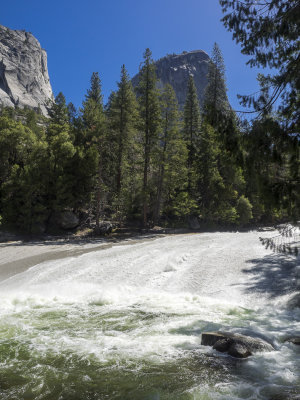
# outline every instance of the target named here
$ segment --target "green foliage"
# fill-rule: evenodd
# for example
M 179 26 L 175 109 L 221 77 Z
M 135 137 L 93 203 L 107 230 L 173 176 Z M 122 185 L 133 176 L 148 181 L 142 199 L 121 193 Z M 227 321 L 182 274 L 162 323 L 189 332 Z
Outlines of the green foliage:
M 61 92 L 56 96 L 55 101 L 51 106 L 49 110 L 49 115 L 53 124 L 62 125 L 68 123 L 68 109 L 66 103 L 65 97 Z
M 113 205 L 116 209 L 115 213 L 119 221 L 123 219 L 133 207 L 134 198 L 130 193 L 137 193 L 140 189 L 139 185 L 134 184 L 133 177 L 137 177 L 136 172 L 133 172 L 133 168 L 136 163 L 133 152 L 137 154 L 140 150 L 137 141 L 137 128 L 139 120 L 136 98 L 132 86 L 129 76 L 124 65 L 121 67 L 121 76 L 117 92 L 112 93 L 107 109 L 108 125 L 112 150 L 110 162 L 113 167 L 114 172 L 111 177 L 111 185 L 113 189 Z
M 300 66 L 299 52 L 300 48 L 300 17 L 298 0 L 275 0 L 254 2 L 253 0 L 237 1 L 239 0 L 219 0 L 224 13 L 223 22 L 227 29 L 233 33 L 233 38 L 241 45 L 242 53 L 250 56 L 248 64 L 253 67 L 268 67 L 276 70 L 276 74 L 265 76 L 265 86 L 269 86 L 271 93 L 270 98 L 262 108 L 257 103 L 256 98 L 252 96 L 242 96 L 243 103 L 254 106 L 259 111 L 270 107 L 281 97 L 281 105 L 280 110 L 287 119 L 289 129 L 299 130 L 299 120 L 300 98 L 299 94 L 300 86 L 299 74 Z
M 0 212 L 3 222 L 28 232 L 42 232 L 50 226 L 54 216 L 63 210 L 83 211 L 96 220 L 97 227 L 101 218 L 113 218 L 121 222 L 142 220 L 143 226 L 160 223 L 171 226 L 184 225 L 189 217 L 198 217 L 208 226 L 242 226 L 252 222 L 267 222 L 290 218 L 297 219 L 300 211 L 299 176 L 300 171 L 299 146 L 295 121 L 297 102 L 290 102 L 291 98 L 285 100 L 286 109 L 275 115 L 268 106 L 270 96 L 267 77 L 259 76 L 262 94 L 255 105 L 265 111 L 252 124 L 240 122 L 228 104 L 224 61 L 219 47 L 215 44 L 209 69 L 208 82 L 202 113 L 200 109 L 193 77 L 189 77 L 185 107 L 181 115 L 173 88 L 169 85 L 158 91 L 154 64 L 150 50 L 146 49 L 135 94 L 127 70 L 123 65 L 117 90 L 110 95 L 108 103 L 104 108 L 99 73 L 92 73 L 91 82 L 79 113 L 71 103 L 67 104 L 62 92 L 49 107 L 49 119 L 29 109 L 2 109 L 0 116 Z M 259 4 L 253 3 L 247 12 L 241 2 L 232 1 L 230 6 L 242 14 L 241 28 L 243 33 L 244 13 L 248 12 L 255 23 L 254 8 Z M 233 15 L 226 20 L 236 29 Z M 293 123 L 284 120 L 284 115 L 292 116 Z M 246 35 L 256 35 L 250 28 Z M 261 62 L 260 48 L 256 59 Z M 292 93 L 294 87 L 292 82 L 288 92 Z M 271 1 L 276 6 L 285 2 Z M 242 41 L 244 36 L 236 36 Z
M 137 89 L 139 107 L 140 119 L 139 129 L 142 134 L 141 140 L 143 147 L 144 154 L 143 181 L 143 192 L 142 196 L 143 200 L 143 210 L 142 214 L 143 225 L 147 227 L 150 199 L 153 186 L 149 179 L 151 177 L 152 163 L 153 156 L 157 150 L 158 138 L 158 133 L 160 128 L 161 120 L 159 98 L 159 93 L 156 86 L 157 80 L 154 63 L 152 59 L 152 54 L 150 50 L 146 49 L 143 63 L 140 69 L 139 82 Z
M 201 213 L 204 219 L 214 219 L 214 214 L 220 203 L 224 190 L 224 183 L 221 175 L 220 174 L 218 163 L 220 152 L 219 144 L 217 139 L 217 135 L 213 127 L 206 123 L 203 123 L 201 131 L 201 140 L 197 163 L 197 170 L 198 186 L 200 201 L 199 201 Z
M 236 209 L 239 217 L 239 222 L 243 225 L 247 224 L 252 218 L 252 206 L 249 200 L 249 199 L 242 195 L 238 200 Z
M 70 164 L 76 152 L 70 132 L 70 127 L 68 121 L 68 111 L 64 97 L 61 92 L 56 98 L 50 111 L 50 122 L 47 127 L 46 131 L 47 157 L 45 161 L 44 168 L 47 170 L 45 179 L 46 195 L 47 200 L 46 203 L 49 214 L 47 218 L 51 218 L 52 214 L 57 210 L 61 210 L 69 206 L 72 198 L 72 192 L 71 188 L 72 184 L 72 179 L 67 172 Z
M 199 212 L 199 208 L 197 202 L 190 197 L 189 193 L 185 191 L 178 192 L 180 193 L 173 195 L 175 196 L 170 199 L 172 200 L 171 205 L 169 209 L 167 208 L 166 210 L 167 214 L 171 216 L 173 215 L 181 220 L 185 220 L 186 217 L 197 214 Z
M 200 140 L 201 120 L 199 103 L 196 89 L 193 77 L 190 74 L 188 82 L 187 93 L 184 109 L 184 118 L 183 135 L 185 139 L 188 151 L 187 167 L 188 169 L 188 190 L 190 194 L 195 196 L 195 173 L 197 154 L 199 148 Z
M 45 142 L 45 136 L 37 135 L 27 127 L 20 122 L 15 121 L 5 116 L 0 118 L 0 165 L 2 166 L 0 172 L 0 205 L 2 212 L 4 223 L 9 223 L 17 226 L 22 229 L 31 231 L 31 225 L 34 218 L 39 218 L 45 211 L 45 206 L 42 205 L 42 199 L 44 192 L 44 179 L 41 166 L 46 156 L 47 146 Z
M 198 169 L 201 211 L 202 217 L 206 220 L 214 222 L 217 221 L 222 224 L 235 224 L 239 218 L 236 209 L 236 204 L 238 196 L 243 194 L 245 189 L 245 181 L 242 166 L 242 153 L 240 135 L 236 116 L 230 108 L 226 92 L 227 92 L 225 80 L 225 68 L 223 58 L 220 49 L 215 42 L 209 67 L 208 80 L 208 84 L 206 89 L 204 103 L 202 133 L 199 154 L 199 167 Z
M 227 95 L 227 91 L 225 79 L 225 67 L 223 57 L 220 49 L 216 42 L 214 44 L 212 55 L 209 64 L 207 80 L 208 78 L 208 84 L 205 90 L 204 107 L 203 105 L 204 114 L 206 121 L 214 127 L 219 129 L 224 122 L 228 116 L 230 109 L 228 100 Z
M 299 212 L 299 141 L 287 134 L 285 130 L 276 119 L 275 117 L 269 115 L 255 121 L 250 129 L 250 133 L 244 135 L 244 146 L 247 150 L 245 154 L 245 171 L 247 179 L 246 190 L 247 196 L 253 205 L 253 215 L 256 220 L 268 220 L 272 219 L 272 214 L 276 218 L 285 218 L 289 216 L 296 219 Z
M 239 216 L 237 211 L 236 208 L 224 203 L 223 206 L 218 209 L 218 214 L 216 215 L 215 216 L 218 221 L 222 224 L 229 225 L 227 224 L 234 225 L 237 223 Z
M 101 92 L 101 82 L 98 73 L 93 73 L 91 79 L 91 84 L 88 90 L 83 103 L 83 108 L 81 109 L 82 127 L 84 134 L 84 141 L 85 149 L 95 155 L 96 161 L 96 169 L 91 171 L 90 174 L 92 182 L 91 183 L 94 189 L 93 192 L 93 197 L 95 206 L 96 224 L 97 229 L 99 228 L 100 214 L 104 206 L 104 198 L 105 188 L 104 173 L 107 144 L 106 129 L 106 119 L 103 107 L 103 98 Z M 95 165 L 91 164 L 92 168 Z
M 181 127 L 180 114 L 178 108 L 178 104 L 174 90 L 170 85 L 166 85 L 163 90 L 160 97 L 161 115 L 161 125 L 158 137 L 158 144 L 154 158 L 155 170 L 154 174 L 156 190 L 154 204 L 154 213 L 153 217 L 155 224 L 159 220 L 161 212 L 167 216 L 168 210 L 172 209 L 172 203 L 175 198 L 177 215 L 185 214 L 186 210 L 179 210 L 180 203 L 176 200 L 179 192 L 186 189 L 187 171 L 187 158 L 188 154 L 185 141 L 182 136 Z

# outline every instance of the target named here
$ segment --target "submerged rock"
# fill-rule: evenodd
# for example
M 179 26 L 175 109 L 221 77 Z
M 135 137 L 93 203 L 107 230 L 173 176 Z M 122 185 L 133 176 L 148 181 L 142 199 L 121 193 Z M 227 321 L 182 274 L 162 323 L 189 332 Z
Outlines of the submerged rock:
M 252 353 L 249 349 L 246 344 L 233 342 L 230 346 L 228 352 L 229 355 L 236 358 L 246 358 L 253 354 Z
M 214 349 L 221 352 L 226 352 L 233 357 L 240 358 L 245 358 L 251 355 L 255 352 L 268 351 L 274 350 L 273 346 L 261 339 L 234 333 L 226 332 L 206 332 L 202 333 L 201 344 L 207 346 L 213 346 Z
M 220 339 L 213 345 L 213 349 L 214 349 L 220 352 L 226 352 L 228 351 L 231 344 L 231 339 L 227 338 L 223 338 L 225 339 Z
M 291 309 L 300 308 L 300 293 L 298 293 L 292 297 L 288 302 L 287 305 L 289 309 Z
M 290 337 L 286 339 L 285 338 L 285 342 L 288 342 L 296 345 L 300 345 L 300 336 L 292 336 L 294 337 Z

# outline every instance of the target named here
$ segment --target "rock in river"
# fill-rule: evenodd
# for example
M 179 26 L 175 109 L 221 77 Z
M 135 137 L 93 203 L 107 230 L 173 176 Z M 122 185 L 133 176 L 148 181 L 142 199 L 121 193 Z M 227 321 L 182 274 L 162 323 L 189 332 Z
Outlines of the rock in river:
M 293 336 L 288 338 L 284 341 L 287 342 L 291 343 L 295 345 L 300 345 L 300 336 Z
M 222 352 L 226 352 L 233 357 L 240 358 L 245 358 L 251 355 L 255 352 L 268 351 L 274 350 L 273 346 L 265 341 L 259 338 L 255 338 L 239 334 L 227 332 L 206 332 L 202 334 L 201 343 L 202 345 L 211 346 L 216 350 Z

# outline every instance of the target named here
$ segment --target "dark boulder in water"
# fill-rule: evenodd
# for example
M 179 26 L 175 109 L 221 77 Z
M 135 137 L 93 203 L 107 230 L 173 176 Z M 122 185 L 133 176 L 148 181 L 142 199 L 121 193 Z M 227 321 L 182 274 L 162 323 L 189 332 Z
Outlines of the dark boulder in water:
M 289 338 L 285 339 L 285 342 L 288 342 L 296 345 L 300 345 L 300 336 L 293 336 L 291 337 L 287 337 Z
M 273 346 L 260 338 L 256 338 L 239 334 L 227 332 L 206 332 L 202 334 L 201 344 L 207 346 L 213 346 L 214 349 L 221 352 L 226 352 L 233 357 L 240 358 L 245 358 L 251 355 L 256 352 L 266 351 L 270 351 L 274 350 Z
M 246 358 L 253 354 L 252 353 L 249 349 L 247 345 L 247 344 L 237 342 L 233 342 L 230 346 L 228 352 L 229 355 L 236 358 Z
M 289 310 L 290 309 L 300 308 L 300 293 L 296 293 L 288 302 L 287 305 Z

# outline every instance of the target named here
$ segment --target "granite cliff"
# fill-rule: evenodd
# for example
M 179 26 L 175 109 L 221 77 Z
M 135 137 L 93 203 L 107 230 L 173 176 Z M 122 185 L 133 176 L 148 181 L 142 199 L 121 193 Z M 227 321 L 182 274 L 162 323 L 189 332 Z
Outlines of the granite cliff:
M 161 88 L 167 83 L 172 85 L 175 91 L 178 101 L 180 107 L 183 108 L 185 101 L 189 74 L 193 76 L 197 90 L 197 92 L 200 103 L 203 103 L 205 88 L 207 84 L 207 77 L 209 58 L 208 54 L 201 50 L 196 50 L 188 52 L 185 51 L 180 54 L 172 54 L 164 57 L 155 62 L 156 68 L 156 72 L 158 79 L 158 87 Z M 132 80 L 133 86 L 137 86 L 139 77 L 138 73 Z
M 47 66 L 47 54 L 38 41 L 31 33 L 23 31 L 10 29 L 0 25 L 0 106 L 27 107 L 36 109 L 40 108 L 43 114 L 47 116 L 47 105 L 49 100 L 53 100 L 53 95 L 50 83 Z

